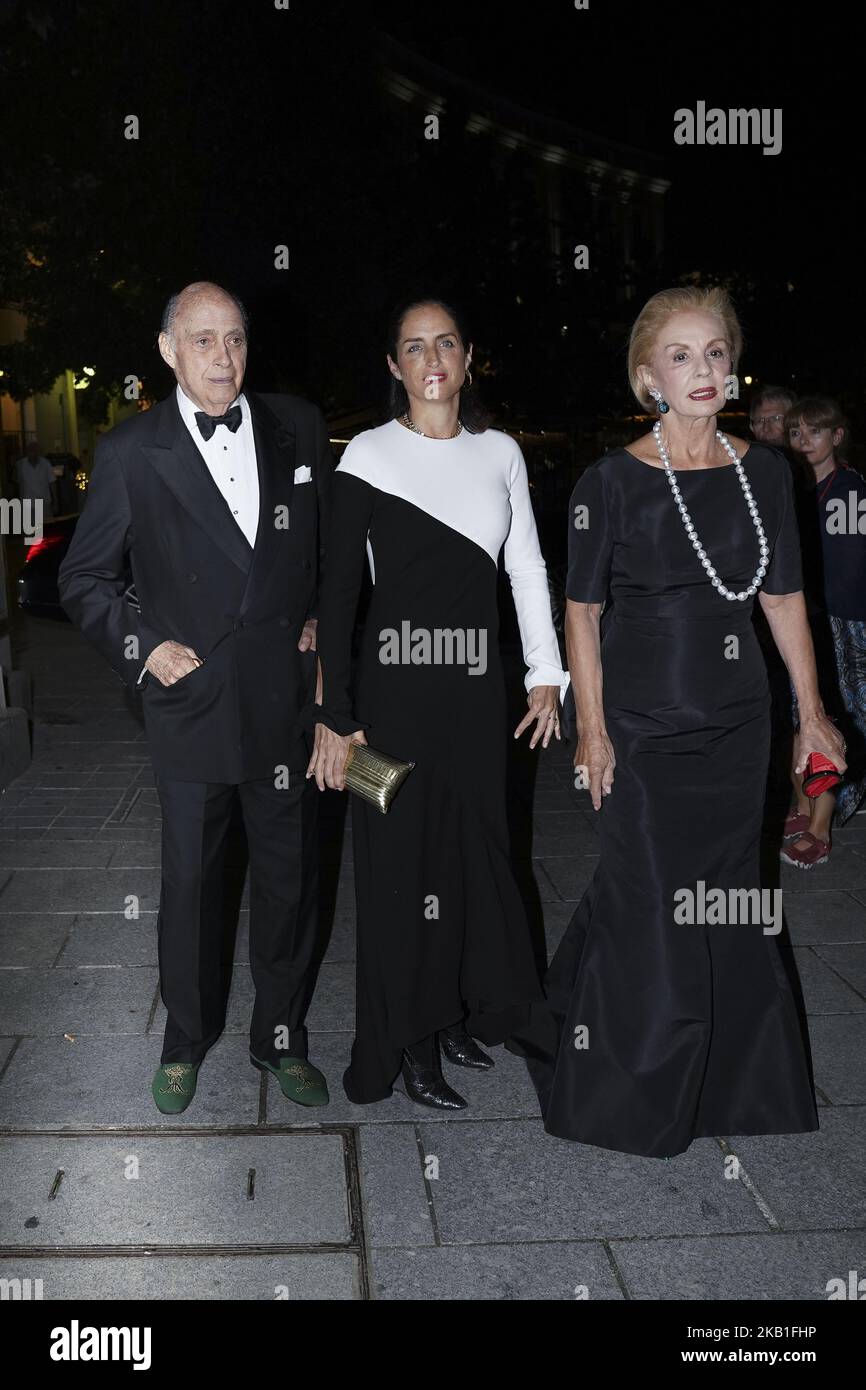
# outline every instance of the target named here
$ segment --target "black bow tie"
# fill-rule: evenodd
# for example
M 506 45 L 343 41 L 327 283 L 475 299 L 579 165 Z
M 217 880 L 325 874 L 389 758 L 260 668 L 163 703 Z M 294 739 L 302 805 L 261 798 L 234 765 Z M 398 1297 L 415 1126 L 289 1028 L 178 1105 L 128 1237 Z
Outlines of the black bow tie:
M 210 416 L 203 412 L 195 412 L 195 418 L 201 435 L 207 442 L 212 436 L 217 426 L 224 425 L 233 433 L 239 428 L 242 418 L 242 413 L 239 405 L 235 405 L 222 415 L 215 417 Z

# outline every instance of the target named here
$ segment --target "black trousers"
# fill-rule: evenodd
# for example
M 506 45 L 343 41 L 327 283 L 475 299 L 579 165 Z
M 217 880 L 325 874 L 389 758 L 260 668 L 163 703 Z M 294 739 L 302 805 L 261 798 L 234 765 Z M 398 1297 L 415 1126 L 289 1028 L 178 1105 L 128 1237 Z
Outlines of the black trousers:
M 224 871 L 227 839 L 236 795 L 240 802 L 249 851 L 250 901 L 250 966 L 256 993 L 250 1031 L 250 1051 L 258 1058 L 278 1065 L 281 1056 L 306 1056 L 305 1019 L 314 983 L 311 977 L 316 945 L 317 907 L 316 830 L 319 794 L 314 779 L 306 780 L 303 772 L 291 772 L 290 787 L 279 790 L 269 778 L 232 785 L 156 779 L 162 811 L 162 881 L 158 928 L 161 995 L 168 1013 L 161 1062 L 199 1062 L 223 1030 L 225 1018 L 224 964 L 221 959 L 225 928 Z

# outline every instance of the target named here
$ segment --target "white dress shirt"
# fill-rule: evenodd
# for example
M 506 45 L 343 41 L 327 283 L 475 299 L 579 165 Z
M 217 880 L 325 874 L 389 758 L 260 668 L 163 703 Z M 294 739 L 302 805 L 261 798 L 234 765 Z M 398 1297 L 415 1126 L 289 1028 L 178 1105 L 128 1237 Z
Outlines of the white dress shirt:
M 195 418 L 197 407 L 177 385 L 177 399 L 181 416 L 211 475 L 237 523 L 251 545 L 255 544 L 259 515 L 259 485 L 252 419 L 249 405 L 242 393 L 233 404 L 240 405 L 242 416 L 240 427 L 233 433 L 224 425 L 217 426 L 209 440 L 204 440 Z

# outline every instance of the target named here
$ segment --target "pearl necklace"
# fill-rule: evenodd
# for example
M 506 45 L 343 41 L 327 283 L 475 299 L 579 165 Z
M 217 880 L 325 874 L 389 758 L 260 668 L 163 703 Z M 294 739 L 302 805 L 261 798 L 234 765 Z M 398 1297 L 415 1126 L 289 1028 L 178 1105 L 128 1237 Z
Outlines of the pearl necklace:
M 674 471 L 671 466 L 669 453 L 661 435 L 661 424 L 658 420 L 652 428 L 659 456 L 662 462 L 687 534 L 713 586 L 724 599 L 743 602 L 756 594 L 767 571 L 769 552 L 765 531 L 744 470 L 737 454 L 724 434 L 717 430 L 715 435 L 732 460 L 758 537 L 760 550 L 760 563 L 752 582 L 745 591 L 735 592 L 727 588 L 719 578 L 704 549 L 684 502 Z
M 431 438 L 437 438 L 432 436 L 428 436 L 416 426 L 407 411 L 400 418 L 401 422 L 404 426 L 422 437 Z M 445 439 L 457 438 L 463 429 L 462 423 L 458 419 L 457 430 L 450 436 L 441 437 Z

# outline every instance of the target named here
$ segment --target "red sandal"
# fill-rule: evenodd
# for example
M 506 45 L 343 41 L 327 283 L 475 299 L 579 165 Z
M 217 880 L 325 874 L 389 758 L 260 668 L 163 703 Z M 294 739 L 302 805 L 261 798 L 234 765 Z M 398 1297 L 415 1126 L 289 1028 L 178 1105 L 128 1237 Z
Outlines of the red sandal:
M 808 831 L 811 821 L 810 815 L 794 811 L 789 812 L 784 824 L 783 839 L 798 838 Z
M 801 833 L 798 838 L 809 842 L 805 848 L 800 848 L 794 843 L 786 843 L 779 854 L 782 861 L 794 867 L 807 870 L 828 862 L 830 856 L 831 844 L 830 840 L 822 840 L 807 830 Z

